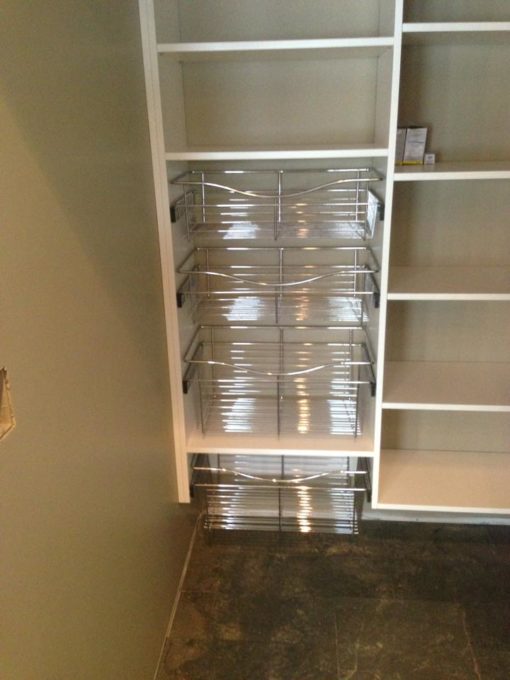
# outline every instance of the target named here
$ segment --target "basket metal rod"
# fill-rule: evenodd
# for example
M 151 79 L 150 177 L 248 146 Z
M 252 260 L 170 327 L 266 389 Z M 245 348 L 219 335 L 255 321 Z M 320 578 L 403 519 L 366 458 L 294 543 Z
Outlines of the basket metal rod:
M 205 178 L 205 174 L 203 171 L 201 174 L 201 185 L 202 207 L 202 221 L 206 223 L 206 194 L 205 185 L 206 187 Z

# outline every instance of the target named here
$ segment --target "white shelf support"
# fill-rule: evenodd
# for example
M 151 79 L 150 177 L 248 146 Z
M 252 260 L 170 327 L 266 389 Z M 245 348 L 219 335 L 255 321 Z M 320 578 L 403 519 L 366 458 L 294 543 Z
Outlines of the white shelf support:
M 167 351 L 171 392 L 171 417 L 173 449 L 170 453 L 171 461 L 176 473 L 178 496 L 180 502 L 189 502 L 189 484 L 186 452 L 185 417 L 181 386 L 181 356 L 179 336 L 175 321 L 177 314 L 175 282 L 173 275 L 175 267 L 171 237 L 171 228 L 167 172 L 166 168 L 161 99 L 159 83 L 155 22 L 153 0 L 139 0 L 139 4 L 148 114 L 159 238 L 167 339 Z
M 381 271 L 380 287 L 381 301 L 379 312 L 379 325 L 377 359 L 377 389 L 375 405 L 374 441 L 375 453 L 373 468 L 373 486 L 372 495 L 374 502 L 377 502 L 379 482 L 380 464 L 380 455 L 382 431 L 382 403 L 384 383 L 384 364 L 386 336 L 387 303 L 392 212 L 394 196 L 396 135 L 397 135 L 402 48 L 402 26 L 404 6 L 404 0 L 395 0 L 394 37 L 393 59 L 391 81 L 391 93 L 389 123 L 389 150 L 386 180 L 385 214 L 382 246 Z

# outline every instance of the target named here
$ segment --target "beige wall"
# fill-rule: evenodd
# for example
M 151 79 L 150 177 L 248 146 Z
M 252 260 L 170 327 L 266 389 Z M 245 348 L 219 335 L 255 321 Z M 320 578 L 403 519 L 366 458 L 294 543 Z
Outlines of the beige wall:
M 155 214 L 153 202 L 136 0 L 26 2 L 2 0 L 0 36 L 0 315 L 0 363 L 9 369 L 18 426 L 0 445 L 2 668 L 2 680 L 143 680 L 152 678 L 192 528 L 189 509 L 176 505 L 168 445 L 169 402 Z

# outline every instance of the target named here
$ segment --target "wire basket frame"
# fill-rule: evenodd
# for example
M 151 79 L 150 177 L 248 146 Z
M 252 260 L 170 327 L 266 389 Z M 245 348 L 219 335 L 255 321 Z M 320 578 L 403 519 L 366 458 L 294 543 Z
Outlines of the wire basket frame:
M 184 392 L 188 392 L 195 388 L 202 433 L 251 434 L 259 432 L 272 433 L 276 436 L 287 434 L 312 437 L 319 435 L 356 437 L 362 433 L 363 415 L 363 398 L 366 392 L 375 395 L 375 377 L 371 352 L 367 342 L 359 338 L 359 331 L 350 329 L 334 342 L 289 340 L 283 328 L 278 329 L 278 340 L 258 339 L 257 332 L 267 329 L 251 328 L 248 332 L 249 341 L 245 339 L 239 329 L 232 329 L 236 339 L 217 339 L 215 327 L 202 327 L 186 354 L 187 369 L 183 381 Z
M 171 213 L 174 222 L 184 217 L 188 236 L 211 236 L 225 239 L 286 238 L 318 238 L 367 240 L 373 237 L 376 224 L 381 217 L 382 203 L 370 189 L 371 184 L 381 180 L 381 176 L 370 168 L 315 170 L 193 170 L 176 177 L 172 183 L 183 187 L 184 194 L 173 203 Z
M 282 324 L 299 323 L 317 323 L 320 318 L 324 324 L 365 324 L 368 318 L 368 303 L 371 299 L 378 306 L 379 291 L 375 275 L 378 271 L 378 264 L 370 248 L 365 246 L 309 247 L 264 247 L 194 248 L 177 270 L 185 277 L 178 291 L 177 301 L 180 307 L 189 300 L 195 322 L 208 324 L 245 322 Z
M 364 498 L 368 485 L 368 469 L 365 460 L 345 457 L 308 459 L 299 457 L 269 456 L 197 456 L 194 467 L 193 485 L 203 503 L 204 525 L 207 529 L 263 530 L 294 531 L 308 533 L 316 531 L 352 534 L 358 534 Z

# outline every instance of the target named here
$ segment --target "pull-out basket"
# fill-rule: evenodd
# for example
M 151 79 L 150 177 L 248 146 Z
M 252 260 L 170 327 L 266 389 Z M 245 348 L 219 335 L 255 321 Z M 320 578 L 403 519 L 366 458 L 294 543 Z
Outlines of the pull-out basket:
M 373 237 L 376 224 L 381 215 L 381 203 L 369 187 L 382 178 L 371 168 L 350 169 L 302 170 L 221 170 L 209 171 L 195 170 L 187 172 L 174 179 L 172 183 L 183 187 L 184 194 L 172 205 L 172 217 L 174 221 L 184 218 L 189 236 L 211 236 L 228 240 L 236 239 L 267 238 L 276 239 L 287 238 L 369 239 Z
M 193 485 L 201 500 L 204 514 L 204 524 L 207 529 L 264 530 L 358 534 L 364 497 L 369 487 L 368 465 L 366 459 L 336 458 L 315 458 L 311 460 L 298 457 L 262 456 L 202 456 L 197 457 L 194 468 Z
M 256 323 L 292 324 L 309 323 L 363 325 L 367 320 L 370 301 L 378 305 L 379 291 L 375 275 L 378 271 L 378 263 L 369 247 L 282 247 L 278 248 L 252 247 L 209 248 L 201 247 L 194 249 L 177 270 L 185 277 L 178 290 L 178 304 L 182 306 L 187 303 L 191 306 L 195 323 L 207 324 Z
M 363 406 L 367 398 L 375 394 L 375 381 L 372 356 L 364 332 L 354 329 L 332 329 L 328 331 L 316 332 L 316 336 L 327 335 L 335 339 L 310 340 L 310 329 L 235 328 L 218 330 L 213 327 L 201 327 L 185 357 L 188 366 L 184 378 L 184 392 L 195 391 L 202 433 L 243 434 L 255 434 L 294 435 L 312 438 L 318 435 L 356 437 L 362 433 L 363 419 Z M 305 333 L 306 341 L 298 337 L 301 331 Z

